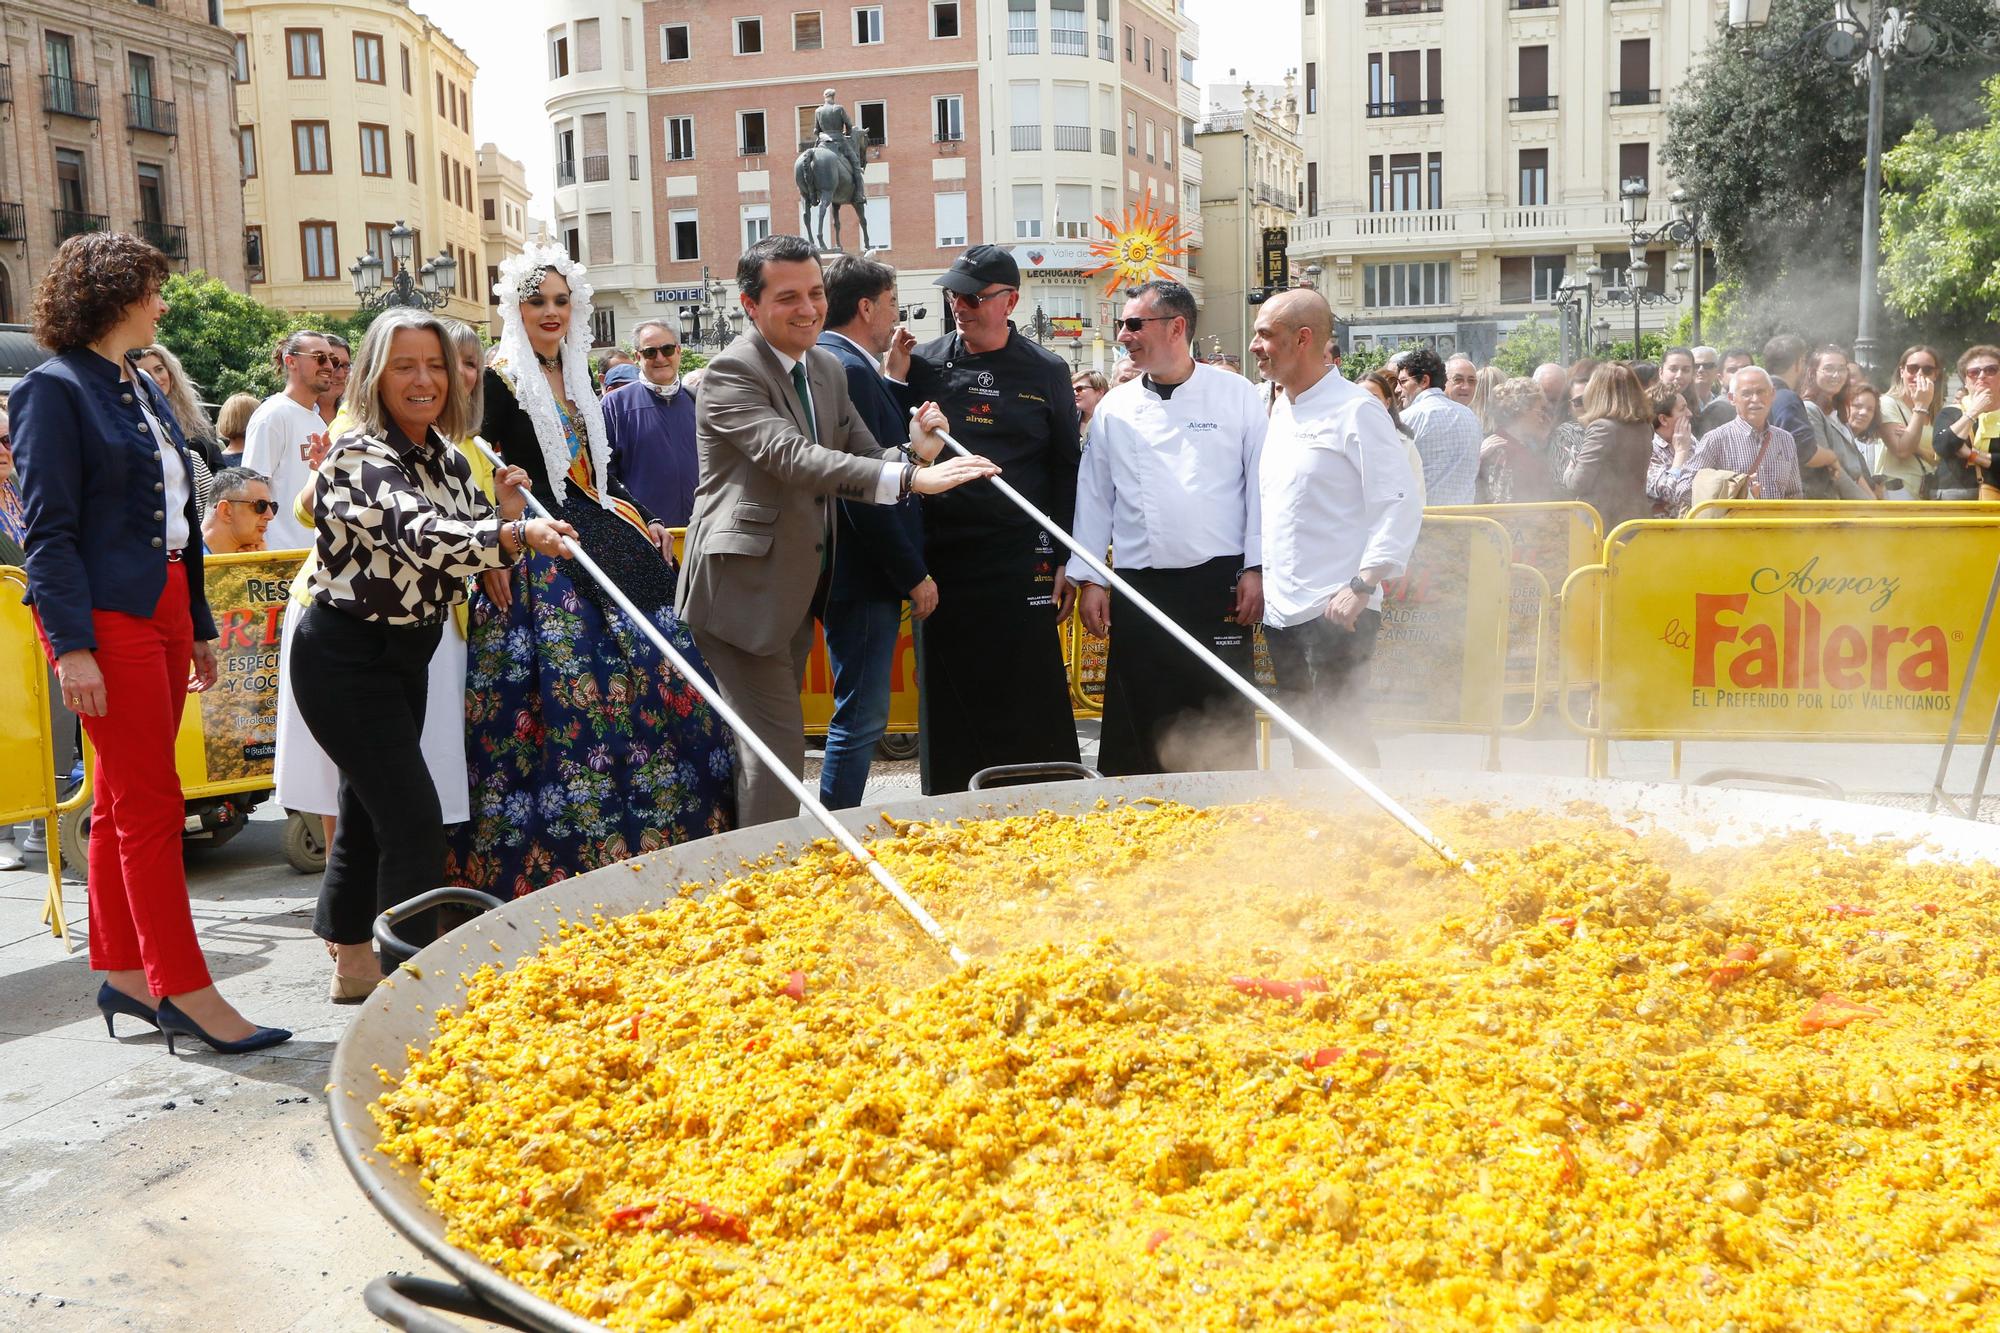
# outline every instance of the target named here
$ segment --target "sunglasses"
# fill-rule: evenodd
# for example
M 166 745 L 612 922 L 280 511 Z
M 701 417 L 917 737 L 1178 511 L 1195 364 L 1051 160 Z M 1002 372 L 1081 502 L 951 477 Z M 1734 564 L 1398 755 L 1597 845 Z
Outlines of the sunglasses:
M 1991 378 L 2000 373 L 2000 365 L 1989 364 L 1967 367 L 1963 372 L 1963 377 L 1967 380 Z
M 1937 375 L 1938 369 L 1935 365 L 1928 365 L 1917 363 L 1910 363 L 1901 368 L 1906 375 L 1926 374 Z
M 249 507 L 259 516 L 266 514 L 274 514 L 279 510 L 276 502 L 266 499 L 247 500 L 224 497 L 220 502 Z
M 670 357 L 677 354 L 681 347 L 677 344 L 648 347 L 640 347 L 636 349 L 639 356 L 648 361 L 664 357 Z
M 955 291 L 948 292 L 949 297 L 962 306 L 976 309 L 982 304 L 1004 298 L 1013 292 L 1014 288 L 1003 288 L 996 292 L 967 294 Z
M 1713 371 L 1718 369 L 1718 363 L 1712 362 L 1694 362 L 1696 371 Z
M 332 354 L 322 351 L 308 351 L 289 354 L 301 358 L 309 358 L 319 365 L 327 367 L 333 360 Z
M 1156 316 L 1154 317 L 1125 317 L 1112 320 L 1114 325 L 1134 334 L 1141 332 L 1145 323 L 1170 321 L 1177 316 Z
M 352 362 L 344 360 L 335 360 L 331 362 L 331 368 L 340 372 L 346 372 L 350 370 Z

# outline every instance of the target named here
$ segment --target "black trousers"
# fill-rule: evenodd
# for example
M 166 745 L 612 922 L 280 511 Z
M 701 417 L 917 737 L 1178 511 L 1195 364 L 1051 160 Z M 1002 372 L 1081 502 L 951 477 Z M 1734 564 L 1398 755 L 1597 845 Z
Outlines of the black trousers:
M 429 664 L 441 637 L 443 625 L 391 626 L 316 605 L 304 612 L 295 631 L 288 681 L 307 727 L 338 769 L 337 822 L 315 915 L 314 932 L 331 943 L 352 945 L 370 942 L 376 915 L 442 883 L 446 844 L 438 794 L 421 750 Z
M 1255 768 L 1256 762 L 1254 711 L 1248 701 L 1116 590 L 1111 595 L 1111 633 L 1106 668 L 1099 768 L 1108 775 Z M 1185 569 L 1119 569 L 1120 575 L 1173 621 L 1247 680 L 1255 669 L 1251 629 L 1231 622 L 1240 556 L 1227 556 Z
M 1363 610 L 1351 632 L 1322 617 L 1291 628 L 1265 626 L 1266 644 L 1276 678 L 1277 703 L 1352 764 L 1374 768 L 1380 759 L 1369 728 L 1367 702 L 1371 690 L 1370 667 L 1380 629 L 1380 612 Z M 1326 767 L 1311 751 L 1294 746 L 1294 767 Z

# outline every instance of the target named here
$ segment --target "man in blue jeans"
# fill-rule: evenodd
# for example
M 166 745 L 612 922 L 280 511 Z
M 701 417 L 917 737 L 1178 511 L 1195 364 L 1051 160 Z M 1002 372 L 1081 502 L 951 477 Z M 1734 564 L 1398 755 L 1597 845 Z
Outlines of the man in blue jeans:
M 890 507 L 839 501 L 834 555 L 821 615 L 833 680 L 834 705 L 821 772 L 819 800 L 833 810 L 861 804 L 876 745 L 886 730 L 903 600 L 912 601 L 912 619 L 923 620 L 936 608 L 938 594 L 924 564 L 921 509 L 913 495 Z M 826 266 L 827 319 L 817 344 L 840 359 L 851 399 L 871 434 L 884 447 L 907 443 L 909 423 L 883 374 L 885 357 L 904 375 L 914 339 L 897 325 L 897 276 L 894 268 L 867 258 L 841 255 Z

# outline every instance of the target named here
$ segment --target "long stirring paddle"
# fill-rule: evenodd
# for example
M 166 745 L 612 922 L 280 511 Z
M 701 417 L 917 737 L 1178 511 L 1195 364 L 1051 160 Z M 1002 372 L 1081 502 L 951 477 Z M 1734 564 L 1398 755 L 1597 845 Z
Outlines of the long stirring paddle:
M 1113 570 L 999 476 L 986 480 L 1076 555 L 1097 574 L 1243 696 L 1271 717 L 1296 743 L 1305 746 L 1427 846 L 1469 874 L 1476 872 L 1472 863 L 1460 857 L 1426 825 L 1288 713 L 1165 614 Z M 960 455 L 971 456 L 971 452 L 945 431 L 938 432 L 946 446 Z
M 735 733 L 799 800 L 814 820 L 824 827 L 836 842 L 859 862 L 917 926 L 955 965 L 964 966 L 970 959 L 946 934 L 941 926 L 878 859 L 818 801 L 816 797 L 697 670 L 679 652 L 576 542 L 562 537 L 564 553 L 584 568 L 686 681 L 701 695 Z M 528 507 L 537 517 L 554 518 L 528 488 L 521 488 Z M 507 465 L 483 439 L 476 443 L 496 468 Z

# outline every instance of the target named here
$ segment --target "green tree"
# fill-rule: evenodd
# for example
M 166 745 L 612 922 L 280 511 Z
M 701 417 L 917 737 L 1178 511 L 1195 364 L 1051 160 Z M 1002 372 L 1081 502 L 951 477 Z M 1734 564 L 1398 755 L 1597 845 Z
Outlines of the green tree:
M 1945 135 L 1926 117 L 1884 159 L 1884 181 L 1893 192 L 1884 211 L 1882 287 L 1886 303 L 1908 317 L 1960 327 L 2000 322 L 2000 162 L 2000 76 L 1985 87 L 1986 124 Z
M 267 307 L 201 271 L 171 275 L 161 292 L 170 310 L 159 326 L 158 341 L 174 350 L 208 402 L 219 404 L 233 393 L 246 392 L 262 397 L 277 391 L 282 380 L 270 354 L 283 336 L 302 328 L 341 335 L 356 347 L 379 311 L 340 314 L 291 312 Z
M 1833 66 L 1815 53 L 1767 61 L 1728 31 L 1721 31 L 1671 101 L 1662 159 L 1666 175 L 1683 184 L 1698 205 L 1725 275 L 1743 292 L 1730 328 L 1733 339 L 1753 344 L 1781 328 L 1814 339 L 1846 339 L 1854 334 L 1867 100 L 1846 67 Z M 1896 143 L 1926 114 L 1947 134 L 1980 119 L 1979 85 L 1991 64 L 1963 47 L 1956 54 L 1892 66 L 1886 86 L 1884 142 Z M 1831 13 L 1826 0 L 1773 0 L 1769 26 L 1751 42 L 1760 52 L 1786 47 Z M 1977 40 L 2000 31 L 2000 11 L 1988 0 L 1924 0 L 1921 13 L 1954 25 Z M 1889 319 L 1880 332 L 1892 342 L 1905 332 Z
M 1513 329 L 1496 347 L 1492 363 L 1510 377 L 1529 377 L 1539 365 L 1559 360 L 1559 332 L 1555 326 L 1546 322 L 1538 315 L 1531 315 Z

